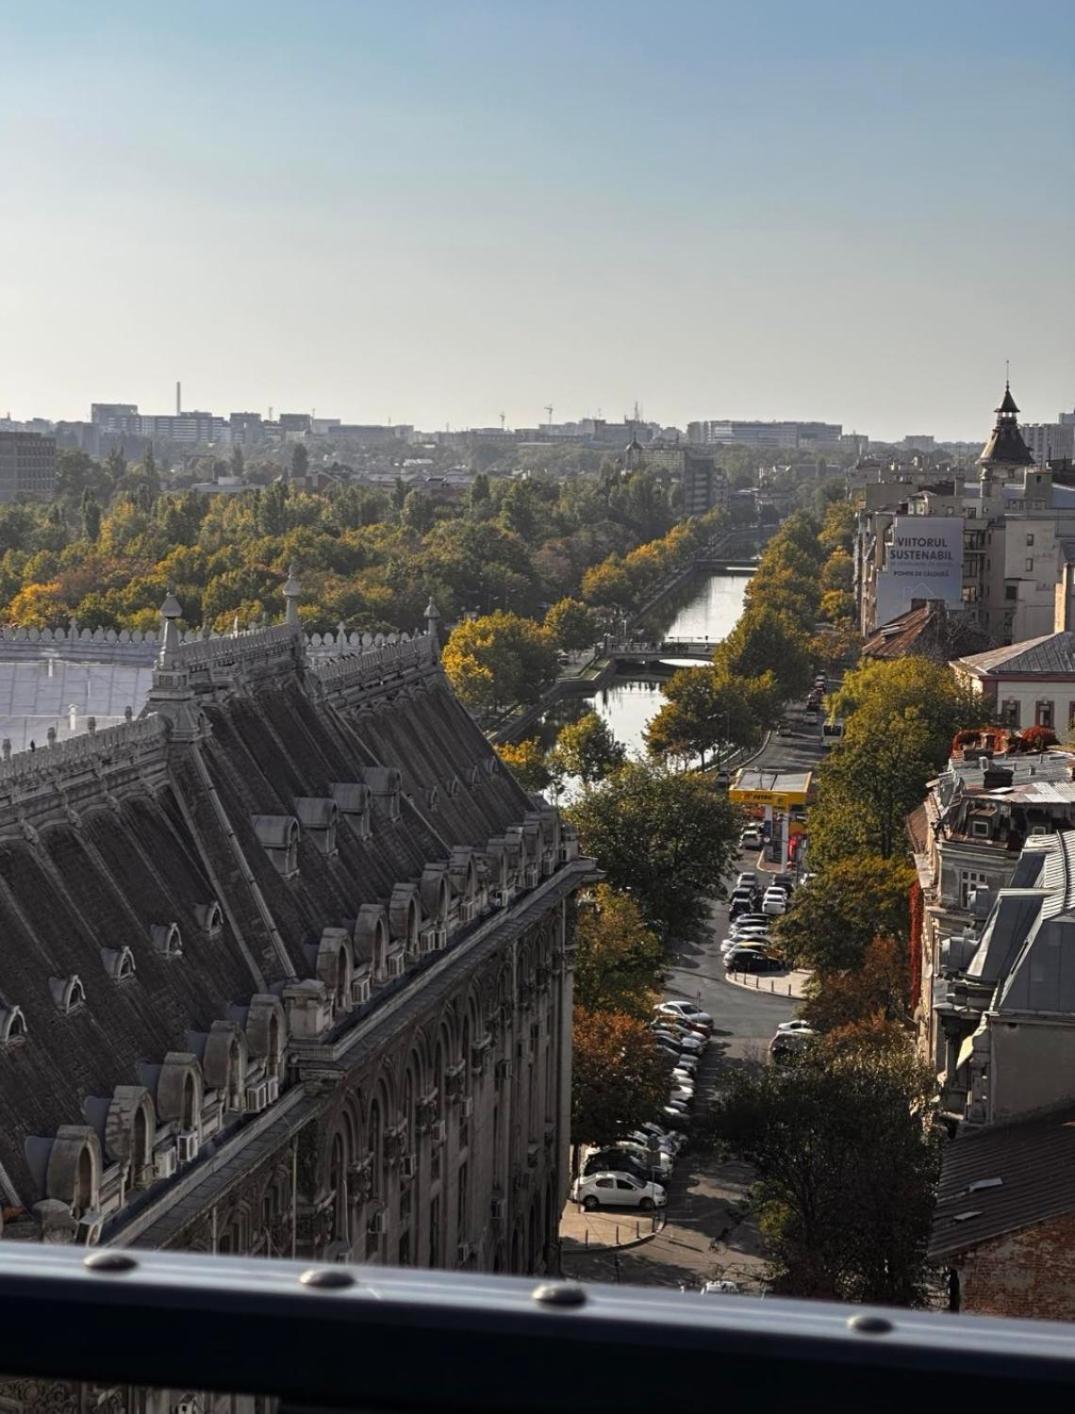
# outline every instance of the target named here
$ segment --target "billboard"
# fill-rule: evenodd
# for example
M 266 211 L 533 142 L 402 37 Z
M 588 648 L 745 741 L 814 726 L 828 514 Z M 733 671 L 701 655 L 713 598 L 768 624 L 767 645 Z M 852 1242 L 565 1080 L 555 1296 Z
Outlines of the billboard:
M 942 600 L 949 609 L 961 607 L 963 544 L 963 517 L 896 516 L 886 539 L 883 564 L 876 577 L 876 602 L 875 623 L 878 627 L 910 609 L 913 599 Z

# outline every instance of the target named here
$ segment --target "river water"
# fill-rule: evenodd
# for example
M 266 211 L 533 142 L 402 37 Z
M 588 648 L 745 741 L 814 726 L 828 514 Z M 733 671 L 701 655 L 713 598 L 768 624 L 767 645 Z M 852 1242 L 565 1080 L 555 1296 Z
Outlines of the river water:
M 728 635 L 741 613 L 748 577 L 744 575 L 714 575 L 687 588 L 678 601 L 665 603 L 647 624 L 647 630 L 656 638 L 678 638 L 696 641 L 708 639 L 715 646 Z M 588 710 L 596 711 L 609 725 L 615 737 L 632 753 L 645 751 L 644 728 L 664 703 L 660 677 L 639 675 L 619 678 L 590 698 L 567 699 L 548 714 L 548 726 L 574 719 Z M 700 666 L 696 661 L 674 662 L 674 666 Z

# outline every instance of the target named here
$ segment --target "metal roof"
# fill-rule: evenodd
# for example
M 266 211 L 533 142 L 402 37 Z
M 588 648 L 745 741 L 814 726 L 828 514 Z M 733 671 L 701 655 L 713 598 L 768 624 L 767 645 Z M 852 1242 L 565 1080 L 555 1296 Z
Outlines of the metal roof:
M 945 1147 L 928 1255 L 931 1260 L 944 1259 L 989 1240 L 1075 1211 L 1075 1105 L 1069 1105 L 1040 1117 L 960 1135 Z
M 39 748 L 46 744 L 48 729 L 54 727 L 58 741 L 87 731 L 87 717 L 94 716 L 99 729 L 122 722 L 128 707 L 137 718 L 152 684 L 153 667 L 124 661 L 72 661 L 43 654 L 40 658 L 0 661 L 0 738 L 10 739 L 14 751 L 27 750 L 32 739 Z
M 1075 673 L 1075 632 L 1061 631 L 1011 644 L 956 660 L 956 666 L 982 676 L 998 673 L 1034 674 L 1047 676 L 1053 673 L 1070 674 Z

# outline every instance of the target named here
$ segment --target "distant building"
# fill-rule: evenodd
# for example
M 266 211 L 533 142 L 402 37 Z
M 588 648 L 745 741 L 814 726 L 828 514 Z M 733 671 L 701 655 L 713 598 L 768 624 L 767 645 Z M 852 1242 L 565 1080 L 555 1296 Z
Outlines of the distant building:
M 185 445 L 194 445 L 216 441 L 224 429 L 224 421 L 205 411 L 190 411 L 176 414 L 154 415 L 143 415 L 140 420 L 142 436 L 152 442 Z
M 0 432 L 0 501 L 11 502 L 21 495 L 47 497 L 52 495 L 55 488 L 56 466 L 56 443 L 54 438 L 31 433 L 15 432 Z
M 279 416 L 279 427 L 283 434 L 310 433 L 312 429 L 312 419 L 310 414 L 282 413 Z
M 261 414 L 252 412 L 232 412 L 229 419 L 230 434 L 232 444 L 249 447 L 258 445 L 264 440 L 265 434 L 263 420 Z
M 1075 632 L 1062 631 L 955 660 L 951 665 L 956 675 L 995 708 L 997 718 L 1006 726 L 1017 729 L 1033 725 L 1044 726 L 1063 734 L 1075 728 Z
M 903 438 L 901 445 L 903 450 L 914 452 L 932 452 L 935 448 L 935 437 L 930 434 L 909 434 Z
M 1035 463 L 1042 466 L 1053 461 L 1072 460 L 1075 456 L 1075 419 L 1070 423 L 1058 422 L 1054 423 L 1022 424 L 1020 431 Z
M 120 403 L 93 403 L 91 407 L 91 422 L 105 432 L 138 436 L 142 435 L 141 420 L 137 405 Z
M 716 466 L 713 456 L 683 444 L 669 447 L 651 447 L 639 452 L 645 466 L 665 470 L 671 473 L 679 480 L 682 494 L 682 507 L 684 515 L 702 515 L 712 509 L 727 505 L 728 492 L 727 479 L 723 470 Z
M 841 425 L 818 422 L 709 420 L 688 423 L 688 441 L 703 445 L 739 445 L 770 448 L 823 450 L 840 448 L 843 430 Z

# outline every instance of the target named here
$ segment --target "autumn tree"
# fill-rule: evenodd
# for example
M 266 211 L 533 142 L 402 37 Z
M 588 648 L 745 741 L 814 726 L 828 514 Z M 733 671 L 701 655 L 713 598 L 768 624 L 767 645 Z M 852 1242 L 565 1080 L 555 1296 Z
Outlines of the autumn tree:
M 938 1143 L 923 1121 L 936 1078 L 916 1060 L 903 1039 L 882 1026 L 887 1045 L 877 1045 L 877 1030 L 869 1027 L 865 1036 L 812 1046 L 783 1066 L 731 1072 L 711 1118 L 716 1137 L 756 1169 L 755 1203 L 771 1261 L 772 1285 L 776 1293 L 810 1298 L 916 1306 L 926 1301 L 926 1254 L 938 1167 Z
M 495 749 L 502 762 L 506 765 L 525 792 L 530 793 L 540 793 L 554 782 L 555 774 L 551 768 L 545 749 L 537 738 L 530 738 L 517 743 L 509 742 L 495 744 Z
M 848 855 L 826 863 L 814 876 L 795 890 L 788 911 L 776 922 L 775 933 L 785 954 L 797 963 L 825 974 L 859 967 L 876 935 L 907 939 L 909 927 L 909 893 L 916 877 L 912 866 L 902 858 L 886 858 L 869 853 Z
M 675 773 L 663 765 L 630 761 L 607 780 L 586 788 L 567 813 L 579 831 L 584 850 L 595 857 L 613 887 L 623 890 L 636 900 L 648 925 L 665 941 L 690 933 L 706 917 L 705 899 L 719 893 L 722 879 L 733 857 L 737 818 L 725 795 L 699 773 Z
M 660 1112 L 668 1091 L 670 1064 L 645 1021 L 619 1011 L 591 1011 L 579 1006 L 575 1007 L 573 1027 L 571 1136 L 573 1144 L 608 1144 L 620 1138 L 625 1132 L 655 1118 Z
M 596 712 L 585 713 L 577 722 L 567 724 L 560 729 L 552 756 L 562 774 L 576 777 L 587 785 L 599 781 L 623 765 L 627 751 L 614 737 L 607 723 Z
M 911 1005 L 910 953 L 907 937 L 901 936 L 877 936 L 869 942 L 856 966 L 850 970 L 814 973 L 807 983 L 807 997 L 799 1012 L 801 1016 L 820 1032 L 846 1032 L 846 1028 L 877 1021 L 905 1028 L 910 1021 Z
M 645 735 L 648 750 L 655 756 L 696 757 L 703 766 L 708 752 L 724 753 L 733 748 L 753 748 L 759 744 L 766 727 L 774 725 L 779 716 L 779 696 L 772 673 L 755 678 L 733 676 L 718 668 L 706 669 L 689 668 L 678 671 L 661 687 L 666 701 L 648 724 Z
M 565 597 L 553 604 L 545 615 L 544 626 L 552 638 L 561 649 L 568 651 L 585 649 L 593 646 L 598 636 L 598 623 L 593 611 L 579 600 Z
M 732 631 L 716 651 L 713 661 L 729 677 L 756 678 L 768 672 L 772 673 L 782 699 L 787 700 L 803 693 L 811 681 L 812 668 L 807 637 L 800 627 L 785 615 L 765 605 L 754 604 L 743 613 Z
M 532 620 L 497 610 L 492 614 L 464 621 L 454 628 L 445 645 L 442 662 L 447 676 L 464 702 L 477 707 L 498 707 L 511 703 L 529 704 L 537 701 L 543 689 L 554 680 L 557 664 L 555 650 L 544 631 Z
M 645 1020 L 651 1015 L 653 1004 L 659 999 L 662 953 L 659 938 L 646 924 L 637 901 L 603 883 L 579 907 L 576 936 L 577 950 L 574 974 L 574 997 L 576 1006 L 592 1012 L 605 1011 L 621 1012 Z

